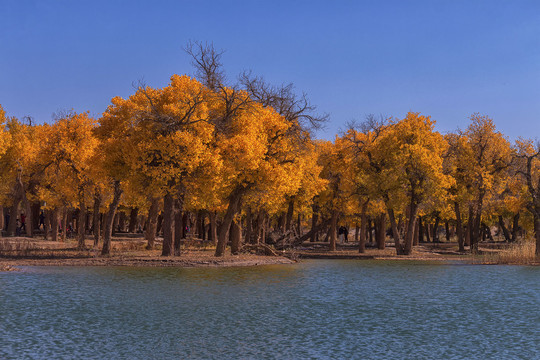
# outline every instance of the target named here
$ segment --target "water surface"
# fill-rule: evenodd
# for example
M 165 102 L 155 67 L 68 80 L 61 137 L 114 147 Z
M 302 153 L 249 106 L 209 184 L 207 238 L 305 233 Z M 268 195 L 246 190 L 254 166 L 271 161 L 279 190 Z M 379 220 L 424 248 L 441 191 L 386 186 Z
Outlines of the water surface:
M 236 268 L 202 268 L 196 269 L 101 267 L 27 267 L 21 272 L 0 273 L 0 359 L 32 358 L 37 359 L 69 358 L 102 359 L 172 359 L 181 358 L 204 359 L 319 359 L 534 359 L 540 358 L 540 268 L 515 266 L 459 266 L 405 262 L 329 261 L 307 261 L 300 264 Z

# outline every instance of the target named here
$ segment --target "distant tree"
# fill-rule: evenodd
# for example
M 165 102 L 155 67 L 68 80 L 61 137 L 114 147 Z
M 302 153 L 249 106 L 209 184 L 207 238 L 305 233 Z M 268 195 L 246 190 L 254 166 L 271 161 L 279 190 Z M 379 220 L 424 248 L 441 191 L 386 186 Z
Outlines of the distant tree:
M 524 178 L 529 195 L 527 207 L 534 217 L 534 231 L 536 243 L 535 253 L 537 257 L 540 256 L 540 142 L 533 146 L 533 142 L 529 140 L 520 140 L 518 143 L 518 152 L 516 156 L 519 168 L 518 173 Z
M 468 228 L 472 252 L 477 250 L 481 234 L 482 214 L 485 204 L 493 194 L 496 189 L 501 187 L 500 183 L 506 181 L 505 172 L 511 162 L 511 147 L 503 134 L 497 131 L 493 122 L 489 117 L 473 113 L 471 117 L 471 124 L 462 134 L 465 140 L 460 143 L 461 149 L 457 170 L 461 174 L 455 179 L 472 195 L 469 204 L 469 221 Z
M 79 209 L 77 223 L 78 237 L 78 249 L 85 249 L 85 224 L 88 205 L 94 194 L 95 177 L 93 175 L 94 160 L 95 152 L 100 144 L 93 133 L 97 124 L 95 120 L 89 117 L 87 113 L 68 113 L 57 119 L 54 124 L 50 126 L 47 138 L 43 139 L 44 146 L 40 155 L 40 160 L 48 165 L 43 168 L 43 176 L 38 186 L 38 194 L 40 199 L 46 202 L 48 207 L 56 213 L 60 207 L 74 207 Z M 65 232 L 67 224 L 63 224 Z

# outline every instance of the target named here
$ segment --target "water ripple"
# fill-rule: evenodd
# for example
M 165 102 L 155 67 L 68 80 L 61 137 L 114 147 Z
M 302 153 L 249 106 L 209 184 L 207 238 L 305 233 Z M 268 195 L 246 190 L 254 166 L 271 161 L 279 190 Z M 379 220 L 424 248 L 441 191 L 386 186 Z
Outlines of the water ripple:
M 540 352 L 540 268 L 509 266 L 458 266 L 358 261 L 310 261 L 297 265 L 215 269 L 97 268 L 27 268 L 22 273 L 0 273 L 0 359 L 50 359 L 54 358 L 117 359 L 168 359 L 172 358 L 209 359 L 466 359 L 535 359 Z

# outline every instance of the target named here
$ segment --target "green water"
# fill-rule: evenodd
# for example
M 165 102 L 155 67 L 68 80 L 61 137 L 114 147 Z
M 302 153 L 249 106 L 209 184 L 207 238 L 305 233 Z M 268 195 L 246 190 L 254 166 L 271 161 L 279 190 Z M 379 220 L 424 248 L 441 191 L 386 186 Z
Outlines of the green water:
M 271 359 L 540 359 L 540 267 L 432 265 L 399 262 L 391 263 L 360 261 L 306 261 L 301 264 L 221 269 L 28 267 L 21 272 L 0 273 L 0 359 Z

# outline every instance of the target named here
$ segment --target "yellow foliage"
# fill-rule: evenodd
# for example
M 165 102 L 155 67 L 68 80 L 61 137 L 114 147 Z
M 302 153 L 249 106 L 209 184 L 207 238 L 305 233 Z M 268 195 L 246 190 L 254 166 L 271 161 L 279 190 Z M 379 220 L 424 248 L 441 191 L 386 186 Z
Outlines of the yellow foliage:
M 94 134 L 96 122 L 85 113 L 78 114 L 72 113 L 59 119 L 52 125 L 46 127 L 47 137 L 43 139 L 43 148 L 40 160 L 43 165 L 43 176 L 37 190 L 38 197 L 47 203 L 47 207 L 52 208 L 68 205 L 79 207 L 85 202 L 85 198 L 90 199 L 93 195 L 92 187 L 99 179 L 94 175 L 95 159 L 95 153 L 100 143 Z

